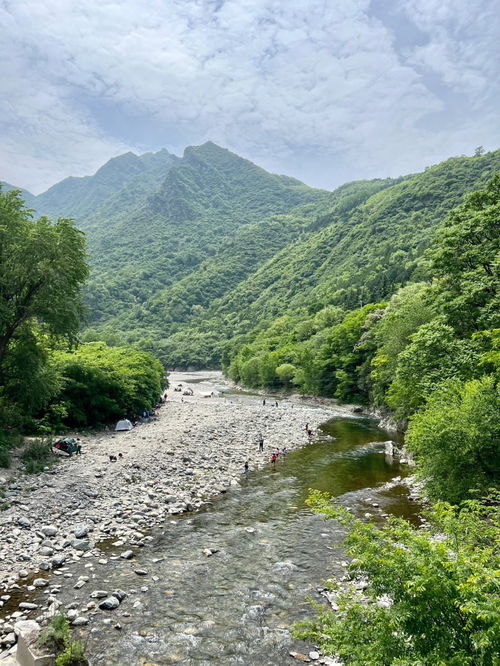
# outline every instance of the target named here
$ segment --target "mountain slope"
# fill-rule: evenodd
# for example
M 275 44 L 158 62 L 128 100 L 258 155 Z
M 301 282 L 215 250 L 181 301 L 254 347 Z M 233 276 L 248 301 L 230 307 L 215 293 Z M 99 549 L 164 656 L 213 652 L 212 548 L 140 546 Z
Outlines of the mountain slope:
M 115 194 L 137 179 L 144 181 L 152 180 L 157 184 L 156 174 L 164 177 L 169 168 L 179 159 L 164 149 L 154 154 L 149 153 L 139 156 L 129 152 L 110 160 L 97 171 L 93 176 L 77 177 L 69 177 L 51 187 L 45 192 L 36 197 L 37 210 L 52 217 L 64 216 L 73 218 L 79 221 L 94 210 L 107 199 Z
M 161 290 L 186 276 L 204 260 L 217 252 L 219 246 L 245 225 L 257 222 L 270 215 L 286 213 L 295 206 L 322 201 L 329 193 L 308 187 L 293 179 L 272 174 L 210 142 L 201 146 L 187 148 L 182 159 L 171 168 L 158 189 L 134 208 L 109 216 L 102 216 L 102 209 L 81 222 L 82 228 L 87 232 L 93 272 L 88 291 L 92 324 L 109 322 L 115 325 L 117 317 L 136 318 L 135 326 L 141 327 L 146 315 L 143 305 Z
M 235 336 L 244 336 L 255 328 L 263 328 L 276 317 L 288 313 L 313 313 L 330 303 L 348 309 L 352 309 L 388 296 L 408 280 L 425 278 L 425 266 L 421 264 L 421 257 L 434 233 L 435 228 L 448 212 L 462 200 L 463 195 L 484 185 L 495 171 L 500 171 L 500 150 L 480 157 L 468 158 L 454 158 L 406 179 L 373 195 L 362 205 L 342 213 L 334 212 L 324 218 L 321 229 L 296 240 L 279 252 L 262 267 L 202 313 L 195 324 L 162 341 L 162 357 L 171 365 L 219 363 L 225 340 Z

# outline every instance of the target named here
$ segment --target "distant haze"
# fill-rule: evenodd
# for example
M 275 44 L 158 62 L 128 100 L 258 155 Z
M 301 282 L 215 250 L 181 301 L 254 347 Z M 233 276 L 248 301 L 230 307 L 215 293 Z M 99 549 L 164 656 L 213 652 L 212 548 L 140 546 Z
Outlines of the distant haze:
M 38 193 L 66 177 L 92 174 L 110 158 L 130 150 L 138 154 L 163 148 L 180 155 L 185 147 L 211 140 L 273 172 L 295 176 L 310 185 L 331 189 L 351 179 L 392 176 L 418 171 L 451 155 L 472 154 L 477 145 L 492 150 L 500 145 L 498 56 L 499 12 L 495 0 L 400 0 L 394 3 L 387 0 L 287 0 L 152 0 L 146 5 L 138 0 L 61 2 L 57 0 L 1 0 L 0 5 L 0 51 L 3 66 L 0 81 L 0 179 Z

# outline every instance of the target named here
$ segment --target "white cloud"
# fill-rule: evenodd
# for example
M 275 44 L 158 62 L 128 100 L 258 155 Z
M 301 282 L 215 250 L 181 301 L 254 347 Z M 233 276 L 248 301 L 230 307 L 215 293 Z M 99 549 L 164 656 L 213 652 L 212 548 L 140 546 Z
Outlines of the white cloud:
M 471 152 L 475 144 L 498 140 L 491 109 L 482 108 L 491 97 L 493 43 L 492 1 L 484 0 L 474 9 L 461 0 L 406 0 L 400 5 L 412 22 L 427 36 L 427 43 L 410 49 L 403 55 L 394 47 L 395 35 L 370 9 L 370 0 L 287 0 L 152 0 L 146 5 L 138 0 L 87 0 L 77 3 L 55 0 L 34 3 L 30 0 L 0 0 L 0 22 L 6 33 L 0 45 L 5 75 L 0 82 L 0 107 L 2 171 L 0 178 L 35 189 L 47 186 L 66 175 L 92 172 L 110 156 L 141 146 L 138 128 L 114 130 L 100 117 L 99 104 L 118 114 L 171 131 L 170 145 L 178 145 L 180 136 L 195 144 L 210 138 L 279 172 L 288 172 L 326 187 L 350 178 L 408 172 L 457 152 Z M 434 128 L 420 121 L 446 109 L 445 88 L 462 94 L 476 110 L 474 117 L 461 116 L 457 127 Z M 426 84 L 425 71 L 431 71 L 442 80 L 443 96 Z

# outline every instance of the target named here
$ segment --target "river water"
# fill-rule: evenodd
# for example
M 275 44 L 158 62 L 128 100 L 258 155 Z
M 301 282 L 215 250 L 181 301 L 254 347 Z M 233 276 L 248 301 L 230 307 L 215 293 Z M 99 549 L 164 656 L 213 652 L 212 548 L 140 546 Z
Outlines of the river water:
M 371 420 L 342 418 L 327 422 L 314 442 L 300 450 L 290 453 L 273 468 L 252 472 L 235 487 L 198 513 L 177 517 L 153 534 L 150 544 L 138 551 L 133 562 L 117 559 L 92 581 L 93 589 L 123 589 L 130 595 L 117 611 L 109 612 L 112 625 L 94 624 L 91 630 L 85 629 L 84 640 L 94 665 L 179 664 L 230 666 L 236 665 L 253 666 L 298 664 L 288 653 L 292 650 L 306 652 L 313 647 L 293 639 L 289 631 L 294 622 L 312 613 L 306 596 L 322 601 L 323 579 L 342 573 L 341 530 L 337 524 L 311 512 L 304 504 L 310 487 L 327 491 L 360 516 L 372 515 L 379 521 L 388 513 L 414 518 L 419 507 L 408 499 L 405 488 L 393 479 L 405 473 L 385 455 L 382 442 L 390 437 Z M 202 551 L 208 547 L 218 551 L 207 558 Z M 135 569 L 147 570 L 147 575 L 137 576 Z M 120 622 L 121 629 L 112 629 L 115 622 Z

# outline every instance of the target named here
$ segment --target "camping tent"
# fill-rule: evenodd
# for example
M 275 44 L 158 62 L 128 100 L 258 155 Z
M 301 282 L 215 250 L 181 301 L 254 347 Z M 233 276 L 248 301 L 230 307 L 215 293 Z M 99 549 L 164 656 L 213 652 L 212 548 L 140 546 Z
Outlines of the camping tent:
M 123 419 L 119 421 L 118 421 L 115 427 L 115 431 L 128 431 L 132 429 L 133 427 L 132 423 L 127 419 Z

